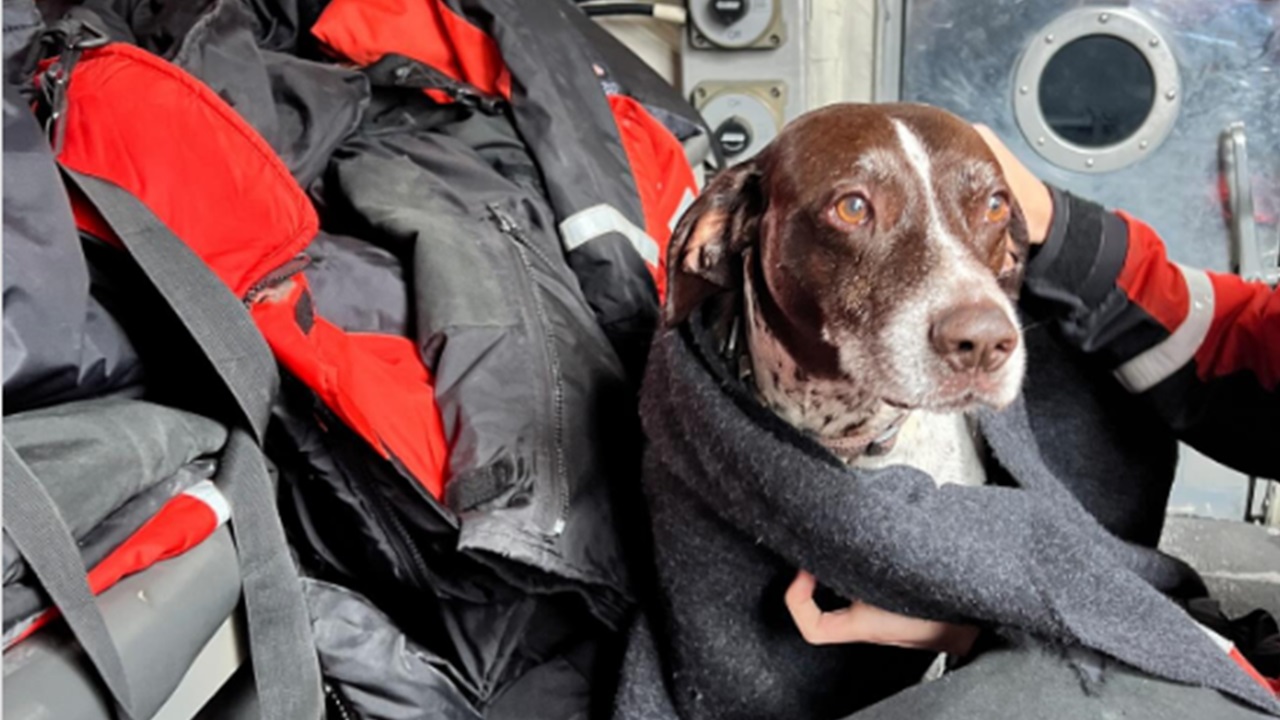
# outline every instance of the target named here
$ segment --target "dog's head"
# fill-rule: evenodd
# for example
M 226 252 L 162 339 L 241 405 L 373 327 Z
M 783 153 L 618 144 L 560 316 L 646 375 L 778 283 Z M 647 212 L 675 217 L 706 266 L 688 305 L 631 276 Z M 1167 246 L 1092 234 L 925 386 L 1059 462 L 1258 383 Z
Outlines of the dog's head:
M 873 105 L 840 104 L 813 111 L 791 122 L 760 155 L 718 174 L 677 225 L 669 252 L 669 293 L 663 319 L 669 326 L 681 322 L 705 299 L 726 290 L 741 290 L 754 383 L 764 403 L 847 458 L 873 451 L 909 410 L 966 411 L 980 404 L 1000 408 L 1016 398 L 1024 372 L 1024 352 L 1013 302 L 1020 285 L 1027 245 L 1025 225 L 997 161 L 977 132 L 961 119 L 937 108 L 907 104 Z

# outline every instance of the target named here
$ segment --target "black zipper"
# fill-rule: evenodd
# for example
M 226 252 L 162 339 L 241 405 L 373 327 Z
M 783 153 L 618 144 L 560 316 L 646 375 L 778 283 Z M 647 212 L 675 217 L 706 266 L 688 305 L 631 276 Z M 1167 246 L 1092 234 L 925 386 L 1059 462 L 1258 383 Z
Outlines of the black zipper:
M 513 240 L 516 252 L 524 268 L 524 281 L 533 300 L 535 314 L 539 323 L 552 378 L 552 439 L 554 468 L 553 477 L 555 481 L 558 506 L 557 514 L 547 532 L 549 536 L 556 537 L 563 533 L 567 519 L 569 504 L 569 493 L 563 444 L 564 390 L 559 356 L 553 336 L 551 323 L 543 300 L 537 288 L 532 286 L 536 281 L 535 268 L 529 257 L 530 253 L 536 254 L 541 261 L 552 267 L 552 263 L 537 247 L 530 243 L 519 225 L 496 205 L 491 203 L 487 207 L 493 220 L 501 232 Z
M 306 269 L 311 263 L 311 259 L 306 254 L 299 254 L 268 273 L 264 278 L 251 286 L 244 296 L 244 303 L 249 306 L 259 301 L 264 293 L 282 284 L 290 278 Z
M 364 472 L 365 462 L 357 460 L 356 462 L 346 462 L 341 465 L 360 476 L 353 479 L 364 486 L 363 496 L 369 498 L 368 504 L 379 520 L 379 526 L 385 530 L 392 550 L 400 564 L 406 568 L 418 587 L 425 589 L 432 586 L 426 563 L 413 539 L 400 520 L 394 507 L 375 487 L 376 480 Z M 244 299 L 245 305 L 251 305 L 259 301 L 266 292 L 280 285 L 307 268 L 312 262 L 306 254 L 299 254 L 269 273 L 246 292 Z M 326 417 L 330 411 L 322 407 L 319 428 L 328 435 L 328 427 L 333 423 L 342 424 L 339 419 Z
M 419 589 L 430 589 L 432 585 L 426 563 L 413 539 L 400 520 L 394 507 L 390 506 L 390 501 L 374 489 L 371 493 L 384 521 L 383 525 L 391 531 L 387 534 L 394 540 L 393 545 L 399 544 L 398 555 L 409 560 L 408 567 Z
M 353 488 L 358 495 L 368 499 L 366 505 L 373 513 L 379 527 L 383 528 L 389 541 L 390 548 L 399 564 L 406 568 L 417 588 L 428 589 L 432 585 L 427 565 L 415 542 L 399 518 L 395 509 L 376 487 L 376 480 L 365 471 L 366 461 L 359 458 L 347 458 L 345 450 L 349 446 L 341 440 L 337 451 L 345 456 L 339 459 L 339 465 L 355 476 L 350 479 L 360 485 L 359 489 Z M 322 430 L 328 434 L 327 428 L 330 422 L 342 423 L 336 418 L 329 417 L 330 411 L 322 406 L 320 410 L 322 420 L 319 424 Z
M 364 464 L 360 462 L 348 463 L 348 467 L 359 467 L 361 476 L 358 480 L 363 482 L 372 501 L 371 505 L 381 520 L 380 524 L 387 532 L 393 551 L 409 571 L 418 588 L 429 589 L 432 585 L 426 563 L 413 539 L 400 520 L 395 509 L 387 498 L 382 495 L 374 485 L 375 481 L 363 472 Z

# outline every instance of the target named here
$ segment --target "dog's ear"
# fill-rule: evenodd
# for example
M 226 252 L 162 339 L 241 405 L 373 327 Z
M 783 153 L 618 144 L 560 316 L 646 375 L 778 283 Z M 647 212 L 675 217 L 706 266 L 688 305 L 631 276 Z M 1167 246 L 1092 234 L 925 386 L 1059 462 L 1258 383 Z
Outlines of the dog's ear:
M 673 232 L 668 251 L 668 289 L 663 315 L 664 324 L 669 327 L 680 324 L 707 298 L 732 287 L 735 281 L 735 268 L 743 250 L 756 241 L 763 204 L 758 166 L 749 160 L 721 171 L 707 185 L 699 197 L 682 216 Z
M 1011 203 L 1011 218 L 1006 240 L 1006 248 L 1012 267 L 1000 275 L 999 284 L 1006 293 L 1015 300 L 1019 297 L 1025 272 L 1029 249 L 1029 233 L 1025 216 L 1015 198 Z

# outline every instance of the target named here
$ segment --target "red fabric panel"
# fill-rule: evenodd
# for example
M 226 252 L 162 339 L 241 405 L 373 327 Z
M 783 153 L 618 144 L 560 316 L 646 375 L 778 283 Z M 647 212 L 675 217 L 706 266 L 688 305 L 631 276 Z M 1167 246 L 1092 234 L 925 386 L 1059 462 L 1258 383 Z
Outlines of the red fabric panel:
M 332 52 L 362 66 L 372 65 L 389 53 L 409 57 L 441 71 L 453 79 L 468 83 L 484 93 L 511 98 L 511 76 L 493 39 L 454 12 L 441 0 L 334 0 L 328 6 L 310 31 Z
M 1133 303 L 1137 304 L 1171 333 L 1182 323 L 1188 313 L 1190 298 L 1183 275 L 1167 258 L 1163 243 L 1153 229 L 1141 221 L 1119 210 L 1118 213 L 1128 224 L 1128 247 L 1124 265 L 1116 282 Z
M 172 64 L 138 48 L 118 43 L 86 52 L 75 67 L 69 89 L 65 144 L 59 160 L 71 169 L 115 183 L 143 201 L 157 217 L 188 244 L 240 298 L 267 273 L 300 252 L 315 236 L 319 225 L 314 209 L 279 158 L 251 126 L 205 85 Z M 77 218 L 82 228 L 108 240 L 113 235 L 78 202 Z
M 448 449 L 429 374 L 411 341 L 398 337 L 347 333 L 317 315 L 308 333 L 297 323 L 297 303 L 310 301 L 305 276 L 299 275 L 251 307 L 251 313 L 279 361 L 322 399 L 329 408 L 385 458 L 394 456 L 433 497 L 441 497 L 447 468 Z
M 633 98 L 611 94 L 608 99 L 636 184 L 644 212 L 646 233 L 658 243 L 660 259 L 659 266 L 648 266 L 658 289 L 660 304 L 666 299 L 666 258 L 671 232 L 678 217 L 697 194 L 696 181 L 682 146 L 676 137 Z
M 1195 356 L 1198 376 L 1206 380 L 1231 374 L 1244 370 L 1254 374 L 1264 389 L 1273 390 L 1280 386 L 1280 288 L 1273 290 L 1262 282 L 1248 283 L 1236 275 L 1210 272 L 1209 276 L 1214 288 L 1214 319 L 1210 330 Z
M 89 586 L 96 596 L 122 579 L 158 562 L 178 556 L 208 538 L 221 523 L 219 517 L 209 505 L 193 496 L 182 494 L 172 499 L 150 520 L 93 569 L 89 574 Z
M 126 577 L 142 571 L 159 562 L 179 556 L 209 538 L 225 520 L 210 505 L 193 495 L 180 494 L 167 503 L 148 521 L 89 572 L 87 578 L 89 589 L 94 596 L 100 595 Z M 14 646 L 60 616 L 57 609 L 52 608 L 39 615 L 9 644 Z
M 253 285 L 297 255 L 313 238 L 319 226 L 315 211 L 284 165 L 250 126 L 207 87 L 178 68 L 132 46 L 112 45 L 87 53 L 76 67 L 71 85 L 66 144 L 60 160 L 79 172 L 113 181 L 138 198 L 197 253 L 241 298 Z M 440 497 L 446 465 L 447 449 L 428 374 L 411 342 L 398 338 L 349 336 L 320 317 L 309 335 L 303 335 L 292 314 L 306 281 L 298 278 L 288 303 L 259 302 L 252 313 L 278 360 L 316 392 L 336 414 L 385 457 L 396 457 L 433 496 Z M 89 204 L 77 197 L 72 200 L 80 229 L 112 242 L 116 236 Z
M 1243 370 L 1253 373 L 1265 389 L 1271 390 L 1280 385 L 1280 289 L 1273 290 L 1261 282 L 1248 283 L 1235 274 L 1209 272 L 1209 277 L 1214 289 L 1214 316 L 1211 328 L 1194 356 L 1198 376 L 1204 380 L 1230 375 Z M 1172 332 L 1181 324 L 1188 312 L 1190 299 L 1182 273 L 1167 259 L 1165 247 L 1152 228 L 1129 214 L 1119 211 L 1129 228 L 1127 257 L 1117 283 L 1130 299 Z
M 1240 652 L 1236 647 L 1232 646 L 1229 652 L 1230 657 L 1234 661 L 1252 678 L 1264 687 L 1280 697 L 1280 678 L 1274 680 L 1264 677 Z

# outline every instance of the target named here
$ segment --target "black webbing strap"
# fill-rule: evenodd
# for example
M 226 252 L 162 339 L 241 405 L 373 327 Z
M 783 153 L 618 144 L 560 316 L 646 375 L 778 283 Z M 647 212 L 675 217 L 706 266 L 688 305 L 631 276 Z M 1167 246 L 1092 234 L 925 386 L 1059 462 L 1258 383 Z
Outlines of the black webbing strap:
M 3 443 L 3 481 L 4 529 L 24 558 L 106 685 L 116 704 L 116 712 L 119 717 L 134 720 L 138 717 L 134 711 L 129 682 L 116 646 L 97 607 L 87 582 L 86 570 L 78 547 L 51 497 L 6 438 Z
M 64 170 L 67 176 L 100 213 L 213 366 L 243 417 L 233 421 L 218 480 L 231 505 L 249 627 L 250 647 L 262 717 L 267 720 L 312 720 L 323 715 L 323 692 L 307 612 L 298 577 L 289 552 L 261 445 L 279 379 L 271 352 L 243 306 L 218 277 L 137 198 L 108 181 Z
M 136 198 L 108 181 L 69 171 L 64 168 L 64 172 L 93 204 L 209 360 L 242 414 L 244 423 L 258 441 L 262 440 L 279 380 L 274 359 L 269 348 L 241 303 L 198 257 Z

